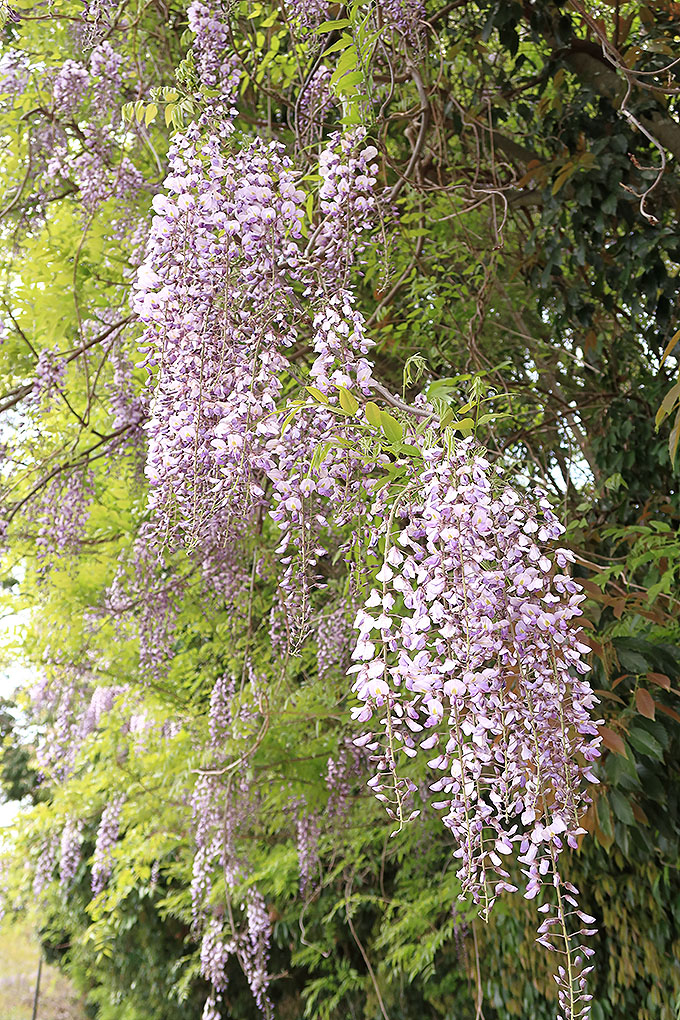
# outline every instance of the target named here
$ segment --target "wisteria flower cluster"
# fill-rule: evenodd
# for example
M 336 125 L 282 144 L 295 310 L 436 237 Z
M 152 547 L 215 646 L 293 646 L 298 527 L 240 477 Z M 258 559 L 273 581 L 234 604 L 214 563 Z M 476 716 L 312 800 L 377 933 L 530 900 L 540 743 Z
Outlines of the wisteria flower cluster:
M 298 130 L 302 139 L 308 144 L 312 142 L 321 140 L 325 121 L 336 102 L 330 89 L 331 71 L 323 62 L 313 74 L 300 96 L 298 103 Z
M 372 511 L 383 514 L 384 556 L 367 600 L 356 616 L 357 640 L 350 669 L 360 706 L 351 712 L 362 723 L 378 716 L 383 733 L 359 739 L 373 751 L 377 769 L 369 785 L 401 824 L 412 783 L 398 776 L 400 759 L 427 752 L 434 775 L 431 788 L 439 797 L 434 803 L 454 837 L 462 887 L 488 913 L 501 891 L 516 892 L 507 863 L 515 856 L 526 879 L 525 897 L 534 898 L 547 881 L 557 890 L 558 914 L 540 932 L 570 963 L 563 994 L 582 1001 L 581 972 L 573 963 L 578 932 L 566 932 L 564 901 L 575 906 L 573 889 L 564 890 L 557 865 L 560 853 L 584 832 L 579 821 L 588 803 L 587 784 L 597 782 L 591 768 L 601 740 L 591 714 L 597 700 L 585 678 L 588 647 L 578 634 L 579 605 L 586 596 L 565 570 L 572 556 L 564 549 L 546 555 L 564 531 L 541 493 L 530 500 L 502 482 L 470 438 L 448 451 L 438 445 L 423 449 L 423 466 L 386 515 L 379 499 Z
M 289 7 L 290 16 L 296 25 L 306 29 L 315 28 L 323 22 L 329 19 L 331 11 L 331 5 L 328 0 L 290 0 Z
M 36 541 L 40 558 L 44 560 L 46 565 L 50 564 L 55 556 L 68 549 L 72 550 L 77 547 L 84 533 L 93 497 L 91 472 L 74 471 L 67 477 L 57 477 L 45 490 L 39 503 L 34 510 L 37 527 Z
M 83 100 L 89 83 L 89 75 L 87 69 L 73 60 L 67 60 L 60 68 L 55 78 L 53 88 L 53 94 L 55 106 L 58 112 L 65 115 L 71 115 Z
M 48 350 L 42 350 L 39 356 L 34 371 L 34 379 L 32 392 L 33 400 L 43 409 L 50 407 L 54 400 L 55 396 L 63 386 L 67 366 L 65 360 L 56 352 Z
M 425 17 L 425 5 L 423 0 L 381 0 L 373 7 L 376 24 L 398 32 L 409 45 L 417 45 Z M 295 26 L 308 30 L 313 29 L 332 18 L 334 7 L 328 0 L 288 0 L 287 7 Z
M 319 822 L 315 815 L 306 810 L 304 804 L 296 806 L 296 835 L 298 859 L 300 876 L 299 887 L 301 895 L 305 895 L 316 888 L 319 869 L 319 841 L 320 831 Z
M 55 113 L 49 126 L 50 144 L 46 153 L 43 185 L 71 180 L 78 190 L 80 202 L 86 222 L 90 220 L 104 203 L 111 201 L 118 205 L 123 215 L 129 215 L 129 209 L 145 186 L 145 179 L 121 146 L 119 105 L 124 87 L 125 62 L 107 40 L 94 47 L 90 55 L 89 66 L 74 60 L 66 60 L 53 77 L 51 88 Z
M 23 92 L 28 81 L 29 73 L 27 57 L 22 52 L 6 48 L 0 57 L 0 95 L 11 96 L 18 96 Z
M 210 122 L 219 130 L 225 128 L 236 114 L 235 96 L 240 80 L 241 72 L 230 49 L 228 22 L 229 9 L 219 1 L 210 3 L 194 0 L 188 8 L 189 27 L 195 35 L 193 50 L 198 75 L 203 86 L 218 95 L 211 95 L 201 122 Z
M 105 889 L 112 871 L 113 864 L 112 851 L 118 839 L 120 826 L 120 816 L 125 800 L 122 795 L 118 795 L 105 807 L 98 827 L 93 858 L 91 881 L 93 895 L 97 895 Z
M 308 471 L 315 449 L 335 436 L 338 386 L 360 385 L 366 392 L 372 371 L 365 357 L 371 345 L 350 291 L 339 287 L 374 215 L 375 147 L 361 145 L 363 134 L 357 131 L 350 139 L 334 135 L 320 156 L 319 222 L 311 245 L 301 233 L 307 194 L 280 146 L 257 141 L 234 153 L 228 120 L 216 135 L 211 121 L 203 127 L 196 123 L 177 139 L 170 153 L 171 174 L 164 181 L 169 194 L 154 198 L 155 213 L 147 256 L 137 278 L 136 308 L 146 327 L 143 339 L 154 387 L 146 430 L 148 439 L 147 470 L 155 528 L 166 541 L 175 536 L 196 544 L 217 526 L 229 536 L 267 504 L 283 536 L 277 553 L 286 570 L 280 585 L 297 604 L 295 629 L 302 632 L 308 618 L 317 557 L 324 552 L 322 533 L 328 522 L 316 503 L 334 494 L 345 503 L 347 484 L 360 457 L 332 450 L 315 480 Z M 316 354 L 310 379 L 329 400 L 308 407 L 297 421 L 282 426 L 287 413 L 282 396 L 287 364 L 286 354 L 307 335 Z
M 210 768 L 200 773 L 192 794 L 195 849 L 191 890 L 193 927 L 196 933 L 202 933 L 201 950 L 201 973 L 211 984 L 211 992 L 206 1002 L 204 1016 L 213 1016 L 227 984 L 227 967 L 232 957 L 238 960 L 257 1004 L 264 1016 L 270 1016 L 272 1009 L 268 992 L 269 982 L 268 964 L 272 934 L 271 920 L 263 897 L 254 885 L 248 885 L 244 895 L 242 890 L 252 868 L 242 847 L 250 822 L 257 812 L 257 795 L 245 770 L 233 773 L 225 785 L 221 768 Z M 217 762 L 227 740 L 239 742 L 248 735 L 253 719 L 251 707 L 244 702 L 234 711 L 233 702 L 235 683 L 225 675 L 215 681 L 210 702 L 210 725 L 212 750 Z M 230 906 L 229 921 L 212 916 L 211 896 L 216 873 L 223 877 Z
M 62 834 L 60 844 L 59 871 L 60 886 L 66 894 L 75 877 L 77 870 L 82 858 L 83 820 L 70 818 L 66 822 Z
M 356 743 L 354 739 L 348 737 L 341 741 L 336 757 L 328 757 L 326 775 L 326 786 L 329 795 L 326 811 L 332 825 L 341 825 L 349 814 L 353 790 L 358 785 L 364 785 L 370 770 L 367 751 Z
M 381 0 L 380 11 L 384 24 L 401 35 L 404 41 L 412 46 L 417 46 L 420 41 L 423 32 L 426 16 L 426 10 L 424 0 Z
M 320 191 L 323 215 L 312 262 L 299 245 L 306 193 L 297 186 L 292 164 L 277 145 L 255 142 L 235 155 L 224 155 L 222 139 L 213 135 L 204 142 L 197 127 L 178 140 L 170 155 L 172 171 L 165 184 L 171 194 L 154 199 L 155 216 L 146 260 L 139 272 L 136 308 L 147 329 L 144 337 L 150 366 L 158 366 L 148 428 L 149 448 L 147 467 L 155 516 L 196 535 L 218 515 L 238 510 L 240 517 L 263 498 L 266 475 L 277 485 L 289 474 L 287 462 L 310 444 L 292 428 L 281 434 L 280 400 L 286 363 L 284 352 L 299 339 L 298 287 L 320 300 L 346 268 L 337 262 L 352 249 L 346 223 L 363 200 L 366 214 L 372 203 L 359 197 L 343 204 L 352 176 L 360 179 L 375 150 L 370 148 L 344 163 L 333 142 L 320 169 L 325 182 Z M 314 321 L 316 360 L 312 373 L 317 387 L 350 383 L 352 375 L 364 384 L 371 373 L 363 357 L 370 345 L 363 333 L 361 315 L 352 308 L 352 295 L 342 292 L 328 295 Z M 319 435 L 331 424 L 331 416 L 318 407 Z M 367 220 L 364 214 L 355 224 L 355 234 Z

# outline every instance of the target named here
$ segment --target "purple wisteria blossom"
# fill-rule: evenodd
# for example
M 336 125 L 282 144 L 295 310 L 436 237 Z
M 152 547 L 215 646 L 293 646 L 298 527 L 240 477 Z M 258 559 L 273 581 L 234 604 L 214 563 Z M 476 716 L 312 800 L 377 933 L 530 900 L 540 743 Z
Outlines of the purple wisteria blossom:
M 105 41 L 96 46 L 92 51 L 90 55 L 89 67 L 93 100 L 97 112 L 102 113 L 109 110 L 114 111 L 117 96 L 121 88 L 121 69 L 124 63 L 124 58 L 114 50 L 109 42 Z
M 232 715 L 231 702 L 236 690 L 236 681 L 223 674 L 216 680 L 211 693 L 209 713 L 210 745 L 215 750 L 219 750 L 223 742 L 231 732 Z
M 359 704 L 351 713 L 364 724 L 377 715 L 383 733 L 360 739 L 373 751 L 377 769 L 369 784 L 401 825 L 412 784 L 398 777 L 399 757 L 427 753 L 434 777 L 435 806 L 454 838 L 463 892 L 471 895 L 486 916 L 501 891 L 515 892 L 506 861 L 514 857 L 523 868 L 526 898 L 536 897 L 545 882 L 554 887 L 560 928 L 549 934 L 568 955 L 571 986 L 561 991 L 582 1002 L 581 969 L 571 964 L 577 955 L 583 961 L 591 950 L 577 950 L 582 924 L 565 939 L 562 921 L 567 921 L 575 890 L 563 887 L 557 860 L 565 846 L 577 847 L 581 817 L 588 803 L 587 784 L 597 782 L 592 770 L 601 738 L 591 715 L 597 700 L 585 678 L 588 647 L 581 639 L 578 626 L 583 590 L 565 571 L 572 557 L 565 549 L 547 550 L 565 532 L 541 492 L 530 500 L 502 482 L 471 439 L 459 442 L 452 455 L 440 447 L 423 448 L 423 467 L 388 516 L 377 502 L 372 512 L 383 512 L 385 551 L 368 597 L 356 617 L 357 640 L 350 670 Z
M 63 892 L 67 893 L 72 883 L 82 858 L 83 822 L 79 819 L 68 818 L 62 831 L 60 843 L 59 870 L 59 876 L 60 886 Z
M 62 389 L 67 365 L 65 360 L 60 356 L 59 352 L 52 351 L 45 349 L 39 354 L 34 371 L 34 379 L 32 393 L 32 397 L 35 403 L 39 405 L 43 411 L 52 405 L 56 393 Z
M 233 951 L 226 938 L 222 923 L 216 919 L 209 922 L 203 935 L 200 953 L 200 964 L 202 976 L 211 983 L 216 992 L 225 991 L 227 984 L 226 967 Z
M 59 475 L 45 487 L 33 511 L 37 528 L 36 543 L 39 558 L 46 572 L 53 563 L 55 558 L 67 551 L 77 550 L 84 534 L 93 498 L 93 474 L 89 471 L 75 470 L 66 475 Z
M 55 107 L 60 114 L 67 116 L 72 115 L 83 100 L 89 84 L 89 73 L 85 67 L 73 60 L 66 60 L 59 70 L 54 80 L 53 93 Z
M 59 850 L 59 837 L 54 833 L 41 840 L 36 858 L 36 862 L 33 879 L 33 892 L 36 897 L 40 896 L 53 878 Z
M 321 140 L 325 120 L 334 106 L 337 102 L 330 89 L 330 80 L 333 74 L 325 64 L 321 64 L 316 70 L 310 79 L 300 97 L 298 105 L 298 130 L 302 140 L 308 144 L 312 142 Z
M 330 18 L 332 9 L 331 0 L 288 0 L 287 8 L 295 27 L 309 29 L 315 28 Z
M 425 25 L 426 15 L 425 3 L 421 0 L 380 0 L 379 10 L 384 25 L 401 35 L 404 40 L 413 47 L 419 43 Z
M 348 737 L 341 742 L 335 757 L 328 757 L 325 783 L 329 795 L 326 809 L 326 813 L 332 824 L 341 825 L 348 816 L 351 806 L 351 800 L 354 788 L 359 784 L 365 783 L 370 772 L 368 753 L 352 739 Z
M 26 55 L 20 51 L 8 48 L 0 55 L 0 95 L 14 97 L 19 96 L 24 91 L 29 80 L 30 69 Z
M 310 891 L 314 891 L 317 884 L 319 865 L 319 844 L 320 828 L 318 818 L 303 809 L 297 809 L 301 811 L 296 820 L 296 836 L 298 860 L 300 876 L 299 884 L 300 892 L 303 896 Z
M 316 626 L 317 644 L 317 665 L 319 677 L 325 678 L 344 672 L 349 664 L 349 656 L 351 649 L 351 638 L 352 632 L 349 600 L 343 600 L 339 605 L 333 608 L 318 619 Z
M 120 824 L 120 816 L 124 801 L 124 797 L 120 795 L 114 798 L 104 809 L 97 832 L 92 867 L 91 885 L 93 894 L 97 895 L 105 889 L 111 874 L 113 865 L 112 852 L 114 846 L 118 839 Z

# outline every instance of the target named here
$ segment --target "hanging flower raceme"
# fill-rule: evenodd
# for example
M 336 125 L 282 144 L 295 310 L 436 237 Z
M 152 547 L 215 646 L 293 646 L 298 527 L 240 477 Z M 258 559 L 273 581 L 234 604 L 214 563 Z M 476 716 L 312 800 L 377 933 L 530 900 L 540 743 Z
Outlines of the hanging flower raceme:
M 167 668 L 171 660 L 175 639 L 175 629 L 181 601 L 187 586 L 186 574 L 168 569 L 162 561 L 154 528 L 146 521 L 130 546 L 125 548 L 120 555 L 118 569 L 105 595 L 104 612 L 111 615 L 122 639 L 130 629 L 138 639 L 140 672 L 143 680 L 160 677 Z
M 412 46 L 417 46 L 422 39 L 426 21 L 426 14 L 425 3 L 420 0 L 381 0 L 380 7 L 380 15 L 383 22 L 388 28 L 400 35 L 405 42 Z
M 361 130 L 345 133 L 334 133 L 320 155 L 319 171 L 322 181 L 319 193 L 322 220 L 314 241 L 315 253 L 324 260 L 323 281 L 327 288 L 347 287 L 350 272 L 357 272 L 356 258 L 368 242 L 367 233 L 374 225 L 377 205 L 374 190 L 378 167 L 375 161 L 377 150 L 372 144 L 359 149 L 357 144 L 362 138 Z
M 43 410 L 51 407 L 56 395 L 63 386 L 66 369 L 66 362 L 58 353 L 46 349 L 41 351 L 34 369 L 34 379 L 32 391 L 32 400 Z
M 326 810 L 326 816 L 332 824 L 339 826 L 345 822 L 350 811 L 352 790 L 356 784 L 364 784 L 369 771 L 368 752 L 346 736 L 340 743 L 335 757 L 329 757 L 327 762 L 326 785 L 329 794 Z
M 371 345 L 349 289 L 337 290 L 373 216 L 374 147 L 361 148 L 361 131 L 350 140 L 334 138 L 322 154 L 319 222 L 309 242 L 301 235 L 307 193 L 298 186 L 298 176 L 279 145 L 255 141 L 239 152 L 225 151 L 224 134 L 207 136 L 196 124 L 177 140 L 170 153 L 171 172 L 165 182 L 169 194 L 154 198 L 155 216 L 145 262 L 138 274 L 136 308 L 146 327 L 143 339 L 154 387 L 147 430 L 149 441 L 147 472 L 152 487 L 151 504 L 160 534 L 180 534 L 194 542 L 219 519 L 225 529 L 247 519 L 264 503 L 270 502 L 275 518 L 294 530 L 311 482 L 306 476 L 315 449 L 336 434 L 336 418 L 322 402 L 308 410 L 303 421 L 285 425 L 284 382 L 291 369 L 290 352 L 298 344 L 309 343 L 316 355 L 310 379 L 331 405 L 338 402 L 338 387 L 357 386 L 365 391 L 372 374 L 366 355 Z M 301 554 L 305 564 L 315 543 L 309 538 Z M 336 465 L 335 473 L 347 476 L 353 471 Z M 333 465 L 327 466 L 324 475 L 333 478 Z
M 32 886 L 34 895 L 39 898 L 52 880 L 59 850 L 59 837 L 53 833 L 40 842 L 36 856 Z
M 249 886 L 244 895 L 241 889 L 251 869 L 243 849 L 248 829 L 257 812 L 257 792 L 253 789 L 246 769 L 230 773 L 225 784 L 224 769 L 212 768 L 199 775 L 191 798 L 195 846 L 191 891 L 193 932 L 202 933 L 201 950 L 201 973 L 212 985 L 211 993 L 206 1002 L 204 1016 L 212 1016 L 227 983 L 227 966 L 232 957 L 238 960 L 257 1004 L 264 1016 L 270 1016 L 268 961 L 272 932 L 271 920 L 263 898 L 254 886 Z M 210 704 L 210 726 L 212 751 L 218 756 L 226 740 L 240 740 L 253 721 L 252 711 L 247 704 L 233 705 L 235 684 L 226 677 L 220 677 L 215 681 Z M 211 915 L 213 908 L 211 896 L 216 875 L 224 880 L 226 895 L 230 903 L 228 924 Z M 231 900 L 240 893 L 245 899 L 232 905 Z M 236 924 L 234 919 L 240 909 L 240 923 Z
M 317 27 L 331 16 L 331 5 L 329 0 L 290 0 L 289 7 L 290 15 L 296 28 L 311 29 Z
M 228 6 L 217 0 L 209 2 L 194 0 L 187 10 L 189 26 L 195 34 L 193 52 L 197 74 L 203 86 L 210 91 L 202 118 L 202 123 L 211 123 L 213 130 L 224 129 L 225 134 L 229 133 L 232 119 L 236 114 L 235 97 L 241 75 L 239 67 L 231 48 Z
M 111 222 L 117 237 L 139 222 L 134 203 L 147 184 L 145 177 L 129 156 L 129 140 L 121 129 L 120 107 L 132 70 L 107 41 L 92 49 L 88 66 L 73 60 L 66 60 L 56 73 L 46 76 L 42 84 L 45 90 L 52 93 L 53 111 L 46 123 L 38 126 L 35 149 L 40 151 L 41 172 L 37 181 L 41 201 L 47 200 L 49 191 L 61 191 L 64 183 L 69 182 L 76 189 L 84 223 L 89 226 L 102 205 L 109 202 L 113 217 Z
M 588 802 L 587 783 L 596 781 L 590 765 L 598 756 L 599 737 L 590 713 L 597 701 L 583 676 L 589 669 L 578 627 L 582 589 L 565 571 L 571 556 L 566 550 L 546 551 L 564 532 L 543 495 L 531 500 L 504 484 L 471 439 L 460 442 L 451 455 L 439 446 L 422 449 L 423 458 L 389 511 L 378 501 L 372 512 L 385 515 L 381 536 L 385 551 L 371 591 L 355 622 L 358 635 L 351 672 L 360 705 L 352 713 L 362 723 L 378 717 L 383 733 L 360 739 L 373 750 L 378 769 L 369 784 L 401 823 L 412 784 L 397 777 L 400 757 L 427 753 L 434 776 L 435 807 L 454 836 L 462 886 L 487 915 L 499 893 L 516 891 L 507 864 L 514 857 L 522 866 L 528 899 L 537 895 L 545 881 L 554 884 L 560 900 L 574 894 L 562 891 L 557 860 L 566 845 L 574 847 L 583 830 L 578 822 Z M 571 936 L 562 932 L 561 951 L 572 950 Z
M 334 98 L 328 85 L 333 74 L 325 64 L 321 64 L 314 73 L 305 87 L 299 98 L 298 105 L 298 121 L 297 128 L 301 139 L 309 143 L 315 140 L 320 140 L 324 122 L 334 105 Z
M 223 154 L 219 137 L 204 141 L 197 126 L 177 142 L 171 153 L 172 173 L 165 181 L 170 194 L 154 199 L 155 215 L 147 257 L 138 277 L 137 308 L 147 326 L 144 340 L 157 374 L 148 425 L 149 449 L 147 467 L 156 518 L 164 518 L 171 531 L 178 523 L 195 534 L 227 507 L 246 513 L 263 495 L 260 477 L 265 444 L 280 430 L 275 414 L 286 363 L 280 351 L 296 340 L 289 324 L 290 284 L 286 284 L 295 270 L 298 250 L 293 240 L 300 230 L 300 206 L 304 195 L 295 187 L 294 175 L 279 146 L 256 142 L 234 157 Z
M 188 14 L 196 36 L 195 55 L 198 74 L 206 88 L 220 91 L 219 110 L 210 97 L 204 113 L 170 148 L 166 193 L 153 199 L 155 213 L 145 261 L 138 274 L 135 308 L 145 326 L 143 342 L 154 379 L 148 433 L 147 475 L 151 484 L 151 506 L 159 533 L 198 542 L 217 519 L 226 530 L 246 520 L 270 499 L 277 519 L 295 529 L 299 521 L 308 463 L 318 442 L 323 443 L 334 427 L 333 414 L 319 404 L 300 427 L 281 428 L 287 411 L 281 399 L 293 348 L 310 342 L 317 355 L 311 380 L 324 393 L 332 386 L 365 385 L 371 374 L 365 358 L 369 343 L 347 286 L 348 271 L 374 218 L 375 147 L 362 145 L 363 131 L 333 136 L 321 153 L 318 220 L 309 238 L 302 236 L 308 192 L 300 187 L 300 175 L 280 145 L 256 139 L 238 151 L 231 137 L 239 77 L 228 49 L 227 16 L 221 5 L 195 1 Z M 303 535 L 299 544 L 306 573 L 315 543 Z
M 27 55 L 18 50 L 6 48 L 0 57 L 0 93 L 6 96 L 13 97 L 19 96 L 25 89 L 28 83 L 30 74 L 29 63 Z
M 74 879 L 82 858 L 83 827 L 84 828 L 83 820 L 68 818 L 62 831 L 60 846 L 59 868 L 60 886 L 63 892 L 67 893 Z
M 123 795 L 118 795 L 105 807 L 98 827 L 93 857 L 91 883 L 93 895 L 97 895 L 105 889 L 111 875 L 113 867 L 112 851 L 118 839 L 120 824 L 120 816 L 124 801 Z
M 71 115 L 83 100 L 91 78 L 86 68 L 72 60 L 66 60 L 55 76 L 53 87 L 53 97 L 56 110 L 62 115 Z

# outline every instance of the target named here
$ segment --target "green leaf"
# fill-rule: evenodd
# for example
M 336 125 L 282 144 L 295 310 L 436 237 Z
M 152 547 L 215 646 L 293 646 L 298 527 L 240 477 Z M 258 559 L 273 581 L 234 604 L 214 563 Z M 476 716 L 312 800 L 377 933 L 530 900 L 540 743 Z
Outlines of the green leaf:
M 604 482 L 604 487 L 609 490 L 614 491 L 618 491 L 619 487 L 628 488 L 627 484 L 620 473 L 616 472 L 608 477 Z
M 328 48 L 323 54 L 323 58 L 324 58 L 336 52 L 344 50 L 353 45 L 353 38 L 345 33 L 342 38 Z
M 284 420 L 281 427 L 281 435 L 287 427 L 297 414 L 302 406 L 304 406 L 303 403 L 298 401 L 293 404 L 292 408 Z
M 428 400 L 438 399 L 449 403 L 452 394 L 458 389 L 458 378 L 444 378 L 435 381 L 427 387 L 426 394 Z
M 400 443 L 403 436 L 403 427 L 399 421 L 386 411 L 380 411 L 380 424 L 383 432 L 387 439 L 392 443 Z
M 338 96 L 348 97 L 358 94 L 357 86 L 363 81 L 364 75 L 360 70 L 346 72 L 337 83 L 336 92 Z
M 311 223 L 313 217 L 314 203 L 314 195 L 311 191 L 307 197 L 305 205 L 305 210 L 307 218 Z
M 317 388 L 313 386 L 307 386 L 306 389 L 316 400 L 323 404 L 328 404 L 328 399 L 326 395 L 321 391 Z
M 479 426 L 483 425 L 491 421 L 498 421 L 506 418 L 510 418 L 513 416 L 508 412 L 488 412 L 481 415 L 477 420 L 476 424 Z
M 676 402 L 680 397 L 680 381 L 677 381 L 665 395 L 659 408 L 656 414 L 655 421 L 657 429 L 662 422 L 670 413 Z
M 591 1013 L 591 1020 L 605 1020 L 605 1015 L 604 1010 L 602 1006 L 599 1002 L 594 1001 L 592 1004 Z
M 322 22 L 314 31 L 313 34 L 325 34 L 334 30 L 348 28 L 352 22 L 345 18 L 346 19 L 331 20 Z
M 355 70 L 357 66 L 357 52 L 354 46 L 350 46 L 345 51 L 339 60 L 329 82 L 329 87 L 334 88 L 346 74 Z
M 646 659 L 636 651 L 620 647 L 615 642 L 615 646 L 620 665 L 627 672 L 636 675 L 646 673 L 648 666 Z
M 367 401 L 364 407 L 366 418 L 370 424 L 380 429 L 382 423 L 381 420 L 381 413 L 380 409 L 376 403 L 372 401 Z
M 640 783 L 634 759 L 631 750 L 627 748 L 627 756 L 621 756 L 617 754 L 608 755 L 606 762 L 606 772 L 612 784 L 621 785 L 627 789 L 634 789 L 639 788 Z
M 619 790 L 611 790 L 609 794 L 609 800 L 615 816 L 625 825 L 630 826 L 636 825 L 631 805 L 627 797 Z
M 597 801 L 597 817 L 599 825 L 605 835 L 612 837 L 614 836 L 612 825 L 611 813 L 608 800 L 604 797 L 599 797 Z
M 640 727 L 636 727 L 631 729 L 628 735 L 628 739 L 631 745 L 639 752 L 647 755 L 660 761 L 663 760 L 663 748 L 660 742 L 650 733 L 647 730 Z
M 466 435 L 470 434 L 475 425 L 475 420 L 471 417 L 465 417 L 465 418 L 452 422 L 449 427 Z
M 339 398 L 341 407 L 350 415 L 355 415 L 357 412 L 359 407 L 358 403 L 352 394 L 348 390 L 343 387 L 339 387 Z
M 311 465 L 312 470 L 318 469 L 324 461 L 333 444 L 327 441 L 326 443 L 318 445 L 315 450 L 312 458 Z

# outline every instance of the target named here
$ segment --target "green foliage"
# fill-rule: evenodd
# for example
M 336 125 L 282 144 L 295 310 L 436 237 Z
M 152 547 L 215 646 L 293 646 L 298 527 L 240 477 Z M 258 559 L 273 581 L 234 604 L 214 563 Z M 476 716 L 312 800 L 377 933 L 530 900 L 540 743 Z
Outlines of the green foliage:
M 21 801 L 25 798 L 31 798 L 38 795 L 35 770 L 31 766 L 31 755 L 25 741 L 18 733 L 16 709 L 12 702 L 6 699 L 0 699 L 0 796 L 11 801 Z

